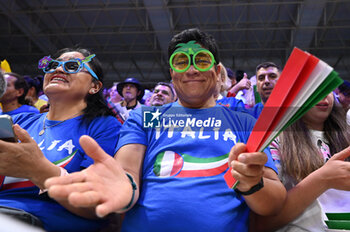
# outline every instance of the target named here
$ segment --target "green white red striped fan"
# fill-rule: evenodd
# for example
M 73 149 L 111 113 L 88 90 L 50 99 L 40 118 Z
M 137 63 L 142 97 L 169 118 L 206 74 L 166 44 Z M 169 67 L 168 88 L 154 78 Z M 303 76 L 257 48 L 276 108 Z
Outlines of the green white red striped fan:
M 343 82 L 343 81 L 331 67 L 321 60 L 312 55 L 297 48 L 294 48 L 283 70 L 279 79 L 276 84 L 257 121 L 247 142 L 247 151 L 252 152 L 263 151 L 273 140 L 281 132 L 287 127 L 300 118 L 311 108 L 328 95 L 333 90 Z M 227 184 L 230 188 L 235 188 L 238 183 L 232 176 L 230 169 L 223 175 Z

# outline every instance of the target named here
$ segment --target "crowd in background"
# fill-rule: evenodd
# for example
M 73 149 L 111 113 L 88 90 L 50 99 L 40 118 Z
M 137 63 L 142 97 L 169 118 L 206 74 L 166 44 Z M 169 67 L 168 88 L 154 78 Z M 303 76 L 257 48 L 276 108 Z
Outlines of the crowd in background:
M 174 62 L 171 71 L 172 81 L 156 83 L 152 89 L 146 89 L 136 77 L 125 77 L 124 81 L 115 83 L 109 88 L 103 87 L 102 67 L 95 55 L 85 49 L 62 49 L 53 58 L 45 57 L 41 61 L 45 76 L 23 76 L 13 72 L 4 72 L 0 75 L 1 113 L 12 116 L 17 124 L 14 129 L 21 144 L 0 143 L 0 154 L 16 154 L 16 159 L 6 159 L 0 156 L 0 212 L 18 216 L 26 215 L 29 219 L 22 220 L 50 231 L 75 231 L 67 225 L 63 226 L 66 218 L 82 231 L 97 231 L 105 221 L 95 218 L 113 212 L 123 214 L 129 210 L 124 221 L 129 229 L 135 231 L 146 225 L 153 229 L 166 219 L 172 222 L 170 229 L 178 230 L 173 211 L 187 210 L 194 204 L 190 218 L 187 214 L 177 216 L 190 224 L 185 227 L 190 230 L 192 219 L 200 229 L 219 228 L 227 231 L 226 225 L 234 225 L 246 232 L 249 219 L 251 231 L 289 231 L 288 228 L 303 228 L 307 231 L 325 231 L 323 215 L 325 211 L 346 211 L 350 205 L 349 185 L 344 160 L 348 160 L 350 113 L 350 82 L 346 81 L 317 104 L 300 119 L 279 135 L 266 151 L 253 153 L 249 159 L 245 146 L 241 144 L 247 141 L 250 132 L 271 94 L 283 69 L 274 63 L 267 61 L 257 65 L 254 76 L 248 78 L 247 71 L 230 69 L 220 62 L 214 38 L 194 28 L 184 31 L 173 38 L 169 46 L 169 60 L 176 59 L 177 53 L 181 54 L 179 60 L 190 57 L 188 67 L 181 70 L 181 64 Z M 145 106 L 157 109 L 156 113 L 178 113 L 184 115 L 191 113 L 195 119 L 222 118 L 227 130 L 210 132 L 183 130 L 178 133 L 168 130 L 154 132 L 143 127 L 141 109 Z M 195 158 L 192 152 L 221 154 L 232 171 L 232 175 L 241 181 L 236 190 L 223 189 L 214 173 L 209 175 L 206 181 L 195 179 L 203 174 L 190 170 L 194 162 L 205 163 L 217 158 L 206 154 Z M 194 76 L 202 78 L 203 88 L 192 89 L 183 84 Z M 220 225 L 210 226 L 216 215 L 196 215 L 203 211 L 221 214 Z M 166 202 L 167 194 L 180 201 L 183 193 L 188 197 L 181 202 Z M 100 207 L 106 201 L 114 205 L 107 209 Z M 199 54 L 208 60 L 197 61 L 194 57 Z M 109 181 L 114 188 L 107 189 L 103 181 Z M 85 191 L 90 194 L 88 203 L 82 195 Z M 167 178 L 179 175 L 182 181 Z M 56 186 L 61 184 L 69 191 L 63 191 Z M 209 208 L 221 202 L 222 208 Z M 169 145 L 180 152 L 166 150 Z M 36 165 L 40 165 L 41 173 L 34 169 Z M 159 186 L 165 184 L 170 192 Z M 51 213 L 47 218 L 41 211 Z M 201 217 L 206 218 L 207 228 Z M 177 46 L 187 43 L 182 49 Z M 195 202 L 198 194 L 201 201 Z M 152 220 L 144 215 L 153 215 Z M 39 211 L 33 209 L 40 204 Z M 203 47 L 198 46 L 193 41 L 200 43 Z M 173 166 L 164 168 L 170 162 Z M 20 168 L 12 168 L 16 163 Z M 60 179 L 50 179 L 57 175 Z M 18 202 L 26 202 L 25 207 Z M 91 158 L 92 153 L 99 154 Z M 167 212 L 171 217 L 164 217 Z

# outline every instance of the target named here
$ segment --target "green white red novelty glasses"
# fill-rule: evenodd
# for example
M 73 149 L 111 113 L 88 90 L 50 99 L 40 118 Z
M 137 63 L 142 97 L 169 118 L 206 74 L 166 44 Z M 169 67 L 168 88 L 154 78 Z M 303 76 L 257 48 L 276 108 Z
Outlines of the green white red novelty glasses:
M 75 58 L 67 61 L 63 61 L 53 60 L 50 56 L 46 56 L 44 57 L 39 61 L 38 68 L 43 70 L 46 73 L 53 73 L 58 67 L 62 66 L 64 72 L 71 74 L 77 73 L 81 71 L 84 67 L 95 79 L 99 80 L 99 79 L 95 73 L 86 63 L 90 62 L 93 57 L 95 57 L 95 53 L 91 55 L 82 60 L 78 58 Z
M 172 69 L 176 72 L 182 73 L 187 71 L 192 64 L 198 70 L 202 72 L 207 71 L 213 67 L 216 62 L 212 53 L 208 50 L 202 47 L 194 41 L 190 41 L 187 43 L 180 43 L 175 47 L 178 47 L 171 56 L 169 62 Z

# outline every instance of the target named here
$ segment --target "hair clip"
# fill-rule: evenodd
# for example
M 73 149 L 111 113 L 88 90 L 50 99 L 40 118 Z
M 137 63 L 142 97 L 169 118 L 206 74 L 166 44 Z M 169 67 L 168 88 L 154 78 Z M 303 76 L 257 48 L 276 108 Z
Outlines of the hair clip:
M 87 63 L 90 62 L 93 57 L 95 57 L 95 54 L 92 54 L 86 57 L 86 58 L 82 60 L 83 63 Z
M 38 67 L 39 69 L 43 69 L 47 67 L 48 65 L 52 60 L 53 59 L 49 56 L 46 56 L 44 57 L 40 60 L 39 61 Z

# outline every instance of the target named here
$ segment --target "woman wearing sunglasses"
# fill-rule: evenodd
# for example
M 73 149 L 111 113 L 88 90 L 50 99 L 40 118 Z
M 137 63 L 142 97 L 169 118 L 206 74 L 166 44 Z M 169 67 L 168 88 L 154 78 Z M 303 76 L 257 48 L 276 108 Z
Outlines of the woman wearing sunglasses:
M 17 215 L 20 209 L 30 219 L 30 223 L 43 226 L 46 231 L 95 231 L 103 226 L 103 221 L 94 219 L 94 212 L 85 209 L 75 208 L 62 201 L 58 203 L 50 198 L 45 192 L 44 181 L 50 177 L 64 175 L 84 169 L 94 162 L 88 157 L 80 146 L 79 139 L 82 135 L 88 135 L 94 138 L 108 154 L 113 155 L 116 146 L 121 125 L 106 105 L 102 95 L 102 88 L 103 74 L 101 65 L 95 56 L 85 49 L 63 49 L 53 56 L 47 56 L 40 60 L 39 67 L 45 72 L 43 90 L 49 99 L 50 105 L 49 112 L 42 114 L 25 114 L 14 117 L 14 122 L 18 124 L 13 127 L 20 143 L 11 143 L 0 141 L 0 176 L 1 185 L 0 192 L 0 212 L 5 211 Z

